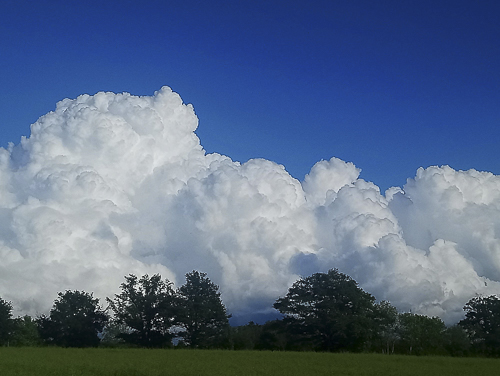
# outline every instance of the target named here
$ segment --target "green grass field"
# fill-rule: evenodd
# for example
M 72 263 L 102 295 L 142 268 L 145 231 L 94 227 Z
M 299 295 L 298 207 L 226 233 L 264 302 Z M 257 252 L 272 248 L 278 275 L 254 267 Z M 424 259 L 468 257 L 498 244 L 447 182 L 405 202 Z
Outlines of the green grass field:
M 280 375 L 399 375 L 451 375 L 455 376 L 470 375 L 498 375 L 500 371 L 500 360 L 494 359 L 436 357 L 393 356 L 370 354 L 341 354 L 301 352 L 218 351 L 214 350 L 157 350 L 135 349 L 73 349 L 51 348 L 14 348 L 0 347 L 0 376 L 20 375 L 60 376 L 95 375 L 120 375 L 141 376 L 172 375 Z

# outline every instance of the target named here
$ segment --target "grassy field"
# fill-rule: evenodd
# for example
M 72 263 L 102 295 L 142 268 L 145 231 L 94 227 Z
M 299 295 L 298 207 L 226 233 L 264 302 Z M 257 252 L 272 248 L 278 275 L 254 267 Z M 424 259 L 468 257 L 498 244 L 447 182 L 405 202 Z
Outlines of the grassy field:
M 498 375 L 500 371 L 500 360 L 491 359 L 437 357 L 391 356 L 371 354 L 333 354 L 329 353 L 234 351 L 115 349 L 72 349 L 50 348 L 14 348 L 0 347 L 0 376 L 18 375 L 63 376 L 92 375 L 99 376 L 117 375 L 143 376 L 174 375 L 304 375 L 396 375 L 400 376 L 409 375 L 451 375 L 455 376 L 470 375 Z

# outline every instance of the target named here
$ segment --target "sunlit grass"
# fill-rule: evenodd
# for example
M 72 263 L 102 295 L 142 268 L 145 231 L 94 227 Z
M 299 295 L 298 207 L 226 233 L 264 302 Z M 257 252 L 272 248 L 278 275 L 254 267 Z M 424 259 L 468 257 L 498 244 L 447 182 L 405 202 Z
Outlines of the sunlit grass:
M 309 375 L 427 375 L 497 375 L 500 367 L 500 360 L 492 359 L 438 357 L 393 356 L 370 354 L 341 354 L 301 352 L 218 351 L 214 350 L 157 350 L 135 349 L 73 349 L 51 348 L 5 348 L 0 348 L 0 375 L 5 376 L 16 375 L 65 376 L 96 375 L 117 375 L 151 376 L 166 375 Z

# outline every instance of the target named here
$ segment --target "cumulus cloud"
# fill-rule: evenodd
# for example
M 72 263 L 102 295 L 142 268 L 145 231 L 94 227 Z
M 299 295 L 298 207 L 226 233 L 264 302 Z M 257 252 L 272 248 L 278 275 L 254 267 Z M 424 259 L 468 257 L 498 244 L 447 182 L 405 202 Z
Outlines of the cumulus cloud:
M 337 158 L 318 162 L 302 182 L 290 176 L 283 166 L 263 159 L 254 159 L 242 164 L 222 155 L 205 153 L 195 132 L 198 122 L 192 106 L 184 104 L 178 95 L 165 86 L 151 97 L 139 97 L 128 94 L 101 93 L 60 101 L 54 111 L 42 116 L 31 128 L 31 136 L 6 149 L 0 148 L 0 296 L 13 302 L 19 313 L 38 314 L 49 309 L 59 290 L 70 289 L 93 291 L 100 299 L 117 292 L 125 274 L 159 273 L 180 285 L 185 273 L 195 269 L 206 272 L 220 286 L 226 306 L 235 316 L 269 312 L 274 301 L 299 277 L 336 267 L 350 275 L 379 300 L 387 299 L 402 310 L 440 316 L 449 323 L 460 320 L 464 303 L 474 294 L 500 293 L 500 177 L 486 172 L 454 170 L 446 166 L 421 169 L 402 188 L 392 188 L 382 194 L 377 186 L 359 178 L 360 169 Z

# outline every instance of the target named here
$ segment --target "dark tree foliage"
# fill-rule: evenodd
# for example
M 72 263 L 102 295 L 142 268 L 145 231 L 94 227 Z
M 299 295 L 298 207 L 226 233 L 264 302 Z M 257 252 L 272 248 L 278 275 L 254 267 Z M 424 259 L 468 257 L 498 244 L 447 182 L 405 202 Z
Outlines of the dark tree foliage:
M 471 340 L 474 351 L 481 354 L 493 356 L 500 356 L 500 298 L 494 294 L 489 296 L 477 296 L 471 299 L 464 307 L 466 314 L 465 318 L 459 322 L 460 326 L 465 329 Z
M 309 346 L 313 349 L 325 351 L 338 351 L 342 350 L 357 351 L 363 350 L 374 334 L 376 310 L 374 304 L 375 298 L 362 290 L 352 278 L 340 272 L 336 268 L 324 273 L 316 273 L 308 277 L 296 281 L 289 290 L 286 296 L 277 300 L 273 307 L 286 316 L 285 321 L 288 325 L 290 334 L 302 343 L 302 348 Z
M 295 350 L 305 350 L 302 348 L 298 348 L 297 343 L 290 338 L 290 333 L 287 326 L 287 323 L 282 320 L 273 320 L 265 323 L 262 328 L 259 338 L 255 346 L 255 350 L 270 350 L 274 351 Z
M 97 347 L 100 341 L 98 334 L 102 331 L 109 318 L 99 305 L 99 300 L 91 294 L 80 291 L 67 291 L 58 294 L 58 298 L 54 303 L 53 307 L 50 312 L 49 316 L 42 315 L 37 320 L 40 335 L 43 341 L 48 344 L 52 344 L 64 347 Z
M 37 324 L 30 316 L 26 315 L 25 316 L 17 318 L 13 320 L 13 330 L 10 343 L 10 346 L 17 346 L 22 347 L 33 346 L 37 346 L 41 344 L 41 339 L 39 334 Z
M 0 297 L 0 346 L 8 344 L 10 337 L 12 329 L 12 307 L 11 303 L 4 300 Z
M 179 303 L 179 308 L 178 320 L 183 329 L 178 335 L 189 346 L 193 348 L 201 348 L 228 347 L 227 343 L 229 330 L 228 316 L 224 305 L 221 299 L 219 289 L 217 285 L 210 281 L 206 274 L 197 271 L 193 271 L 186 274 L 186 283 L 178 289 Z
M 471 343 L 466 331 L 459 325 L 454 325 L 446 329 L 444 333 L 444 347 L 449 355 L 454 356 L 466 356 L 470 354 Z
M 444 345 L 444 334 L 446 330 L 446 326 L 440 318 L 408 313 L 399 314 L 398 321 L 398 330 L 400 351 L 404 353 L 418 355 L 445 354 Z
M 260 337 L 262 332 L 263 326 L 256 324 L 252 321 L 246 325 L 234 327 L 231 328 L 231 342 L 233 350 L 254 350 L 259 342 Z
M 125 282 L 121 284 L 121 292 L 112 300 L 108 298 L 109 306 L 113 312 L 115 324 L 126 326 L 126 330 L 117 336 L 122 338 L 126 343 L 143 347 L 163 347 L 171 345 L 172 335 L 169 330 L 175 324 L 176 302 L 175 294 L 170 281 L 161 279 L 159 273 L 152 276 L 145 275 L 139 279 L 133 274 L 125 277 Z

